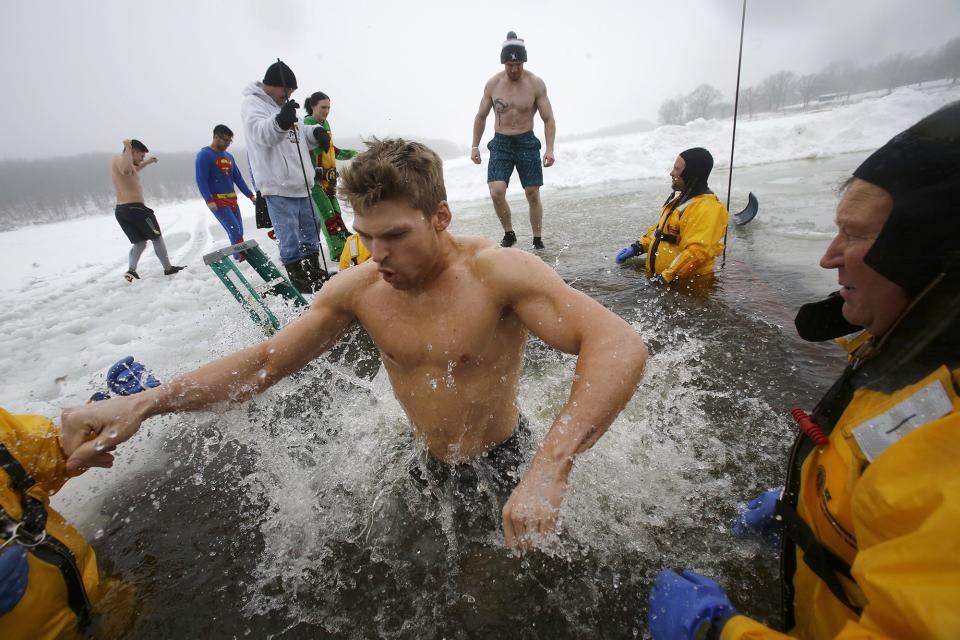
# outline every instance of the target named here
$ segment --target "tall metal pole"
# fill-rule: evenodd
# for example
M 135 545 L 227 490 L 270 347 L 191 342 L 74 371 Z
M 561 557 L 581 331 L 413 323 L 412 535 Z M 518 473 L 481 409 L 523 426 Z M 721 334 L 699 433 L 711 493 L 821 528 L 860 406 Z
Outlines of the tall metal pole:
M 302 171 L 305 186 L 307 190 L 307 198 L 311 208 L 311 211 L 316 233 L 318 237 L 319 252 L 323 260 L 323 268 L 329 277 L 329 268 L 327 263 L 323 246 L 325 242 L 323 235 L 321 233 L 317 220 L 319 216 L 314 203 L 311 190 L 311 186 L 308 180 L 301 148 L 299 133 L 295 122 L 291 128 L 293 132 Z M 288 89 L 281 59 L 277 58 L 278 65 L 284 90 Z M 309 145 L 307 145 L 308 149 L 309 156 Z
M 734 166 L 734 158 L 736 134 L 738 110 L 740 80 L 741 74 L 743 41 L 745 22 L 746 4 L 748 0 L 743 0 L 742 7 L 742 14 L 737 73 L 735 99 L 733 119 L 733 129 L 731 146 L 730 163 L 728 177 L 728 189 L 726 201 L 726 207 L 729 214 L 732 185 L 732 178 Z M 729 227 L 729 221 L 724 234 L 724 247 L 721 267 L 725 265 L 726 250 L 727 244 L 727 235 Z

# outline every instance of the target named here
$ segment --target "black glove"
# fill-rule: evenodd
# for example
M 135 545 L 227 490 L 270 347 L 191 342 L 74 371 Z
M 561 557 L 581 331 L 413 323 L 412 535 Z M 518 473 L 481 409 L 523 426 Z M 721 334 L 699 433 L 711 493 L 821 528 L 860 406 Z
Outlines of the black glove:
M 318 125 L 314 130 L 314 136 L 321 150 L 325 151 L 329 148 L 331 141 L 329 133 L 326 131 L 324 126 Z
M 301 107 L 295 100 L 288 100 L 281 108 L 275 119 L 279 127 L 284 130 L 289 130 L 297 120 L 296 111 Z

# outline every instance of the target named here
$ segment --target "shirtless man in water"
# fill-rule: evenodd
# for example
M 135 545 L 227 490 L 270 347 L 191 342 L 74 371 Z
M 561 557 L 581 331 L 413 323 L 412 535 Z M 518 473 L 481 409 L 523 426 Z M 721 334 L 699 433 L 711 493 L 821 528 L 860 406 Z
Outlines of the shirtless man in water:
M 425 444 L 435 464 L 447 468 L 468 460 L 492 458 L 523 424 L 516 403 L 522 361 L 529 330 L 556 349 L 579 356 L 570 395 L 524 474 L 502 507 L 505 544 L 516 547 L 530 547 L 538 536 L 553 532 L 575 458 L 599 439 L 638 386 L 648 353 L 639 335 L 621 318 L 569 286 L 540 259 L 525 252 L 501 249 L 488 239 L 454 236 L 446 230 L 451 221 L 439 156 L 421 144 L 399 140 L 374 140 L 342 175 L 340 187 L 355 211 L 354 227 L 373 258 L 334 277 L 317 294 L 308 312 L 270 338 L 148 391 L 67 410 L 62 414 L 67 468 L 112 465 L 112 449 L 136 432 L 145 418 L 170 412 L 204 410 L 223 402 L 245 400 L 300 369 L 329 349 L 355 320 L 364 327 L 379 350 L 395 394 L 405 410 L 417 438 Z
M 546 146 L 542 161 L 543 168 L 554 165 L 554 144 L 556 125 L 544 81 L 523 67 L 527 57 L 524 41 L 511 31 L 502 46 L 501 61 L 505 68 L 486 83 L 479 109 L 474 121 L 471 159 L 476 165 L 481 163 L 479 145 L 491 107 L 495 112 L 495 137 L 486 145 L 490 152 L 488 167 L 488 187 L 496 212 L 505 232 L 500 246 L 507 247 L 513 246 L 517 240 L 512 224 L 511 211 L 506 198 L 506 190 L 514 168 L 516 168 L 527 199 L 535 249 L 543 249 L 542 234 L 542 205 L 539 192 L 544 180 L 539 152 L 541 145 L 533 132 L 533 115 L 538 112 L 543 121 Z
M 155 252 L 163 267 L 165 275 L 174 275 L 185 267 L 172 265 L 169 260 L 166 247 L 159 228 L 159 224 L 152 209 L 146 208 L 139 174 L 141 170 L 159 161 L 154 157 L 145 158 L 148 149 L 141 141 L 128 139 L 123 141 L 123 152 L 112 159 L 111 166 L 111 174 L 117 200 L 115 215 L 120 226 L 132 244 L 128 259 L 128 270 L 123 276 L 129 283 L 140 278 L 136 270 L 141 256 L 148 240 L 152 242 Z

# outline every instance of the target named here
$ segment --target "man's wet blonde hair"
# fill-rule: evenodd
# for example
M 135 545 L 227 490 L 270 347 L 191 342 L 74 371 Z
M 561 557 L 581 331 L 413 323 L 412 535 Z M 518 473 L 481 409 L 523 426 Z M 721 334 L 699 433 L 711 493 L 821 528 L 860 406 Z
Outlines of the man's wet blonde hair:
M 439 204 L 447 198 L 443 178 L 442 161 L 436 153 L 421 143 L 407 141 L 399 138 L 381 140 L 375 137 L 365 142 L 368 149 L 356 157 L 341 174 L 340 190 L 357 214 L 362 214 L 367 208 L 384 201 L 402 201 L 419 210 L 429 217 L 435 213 Z

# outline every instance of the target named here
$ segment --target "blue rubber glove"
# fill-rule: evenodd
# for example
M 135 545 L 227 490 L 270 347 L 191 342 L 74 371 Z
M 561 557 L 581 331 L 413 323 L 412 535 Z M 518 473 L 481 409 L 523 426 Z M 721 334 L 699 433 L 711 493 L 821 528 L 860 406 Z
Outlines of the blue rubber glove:
M 656 578 L 649 597 L 648 626 L 654 640 L 692 640 L 705 625 L 714 625 L 717 635 L 728 618 L 737 613 L 717 582 L 691 571 L 684 571 L 682 576 L 671 570 L 665 570 L 660 572 Z
M 782 526 L 781 522 L 775 519 L 775 510 L 776 504 L 782 493 L 783 489 L 779 487 L 762 493 L 745 505 L 741 506 L 738 514 L 731 526 L 731 531 L 736 537 L 743 538 L 753 535 L 757 535 L 774 544 L 778 542 Z
M 11 544 L 0 551 L 0 615 L 5 614 L 13 609 L 20 601 L 25 592 L 28 581 L 28 562 L 25 549 L 18 544 Z
M 160 385 L 160 381 L 153 376 L 148 374 L 145 380 L 143 378 L 145 371 L 144 365 L 134 360 L 132 356 L 127 356 L 113 365 L 109 370 L 107 376 L 107 381 L 109 389 L 118 395 L 125 396 L 138 393 L 148 388 L 152 388 Z
M 617 263 L 621 264 L 630 258 L 640 255 L 644 252 L 641 244 L 637 241 L 619 251 L 615 258 Z
M 669 282 L 665 280 L 662 274 L 658 274 L 649 279 L 649 283 L 654 286 L 665 286 L 669 284 Z

